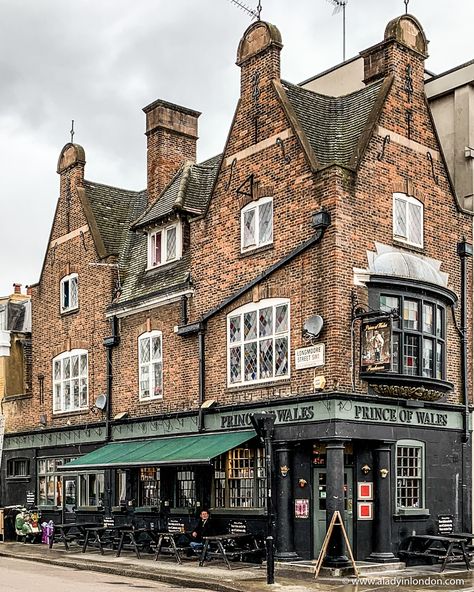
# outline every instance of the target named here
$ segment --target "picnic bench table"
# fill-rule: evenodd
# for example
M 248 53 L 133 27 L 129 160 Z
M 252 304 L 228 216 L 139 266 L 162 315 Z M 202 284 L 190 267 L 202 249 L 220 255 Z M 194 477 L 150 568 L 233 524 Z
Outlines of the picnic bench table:
M 52 549 L 58 532 L 59 534 L 57 542 L 63 542 L 66 550 L 69 550 L 69 542 L 77 542 L 78 544 L 82 544 L 85 537 L 85 528 L 97 526 L 97 523 L 86 523 L 70 522 L 72 523 L 54 524 L 53 534 L 49 540 L 49 548 Z M 70 532 L 74 530 L 79 532 Z
M 470 556 L 466 548 L 466 541 L 465 537 L 453 535 L 446 536 L 436 535 L 413 535 L 408 538 L 408 543 L 407 548 L 399 551 L 400 556 L 404 558 L 418 558 L 435 559 L 442 562 L 440 572 L 444 571 L 448 562 L 464 561 L 467 569 L 470 569 L 469 562 Z
M 82 553 L 85 553 L 89 545 L 94 545 L 96 542 L 102 556 L 104 553 L 104 547 L 110 545 L 114 548 L 115 544 L 120 545 L 121 530 L 134 529 L 131 524 L 118 526 L 105 524 L 101 525 L 97 525 L 85 527 L 85 536 L 82 549 Z
M 230 571 L 231 568 L 228 558 L 233 559 L 238 558 L 241 562 L 243 557 L 252 554 L 262 554 L 263 550 L 258 544 L 257 538 L 253 535 L 248 533 L 229 533 L 225 534 L 208 536 L 203 537 L 204 544 L 199 564 L 201 567 L 206 560 L 213 558 L 219 558 L 223 560 Z
M 156 545 L 155 562 L 161 553 L 165 553 L 173 555 L 178 563 L 182 564 L 181 552 L 186 552 L 190 549 L 189 545 L 184 546 L 180 541 L 183 537 L 189 537 L 191 533 L 190 532 L 176 531 L 168 531 L 164 532 L 154 532 L 153 534 L 156 538 Z

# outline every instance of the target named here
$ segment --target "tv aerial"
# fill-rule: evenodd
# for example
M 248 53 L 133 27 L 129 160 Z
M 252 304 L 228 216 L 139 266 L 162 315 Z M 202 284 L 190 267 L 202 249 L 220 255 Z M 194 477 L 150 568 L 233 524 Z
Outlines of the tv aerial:
M 343 62 L 346 58 L 346 6 L 349 0 L 326 0 L 334 6 L 333 15 L 339 14 L 342 10 L 343 18 Z
M 231 2 L 237 6 L 253 18 L 259 21 L 262 19 L 260 17 L 262 9 L 262 5 L 261 0 L 259 0 L 257 8 L 255 9 L 250 8 L 250 7 L 240 0 L 230 0 L 230 3 Z

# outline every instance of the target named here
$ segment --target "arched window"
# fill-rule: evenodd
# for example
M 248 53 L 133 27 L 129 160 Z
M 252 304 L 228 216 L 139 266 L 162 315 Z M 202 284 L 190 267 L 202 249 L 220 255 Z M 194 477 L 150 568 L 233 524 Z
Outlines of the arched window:
M 53 359 L 53 412 L 63 412 L 80 410 L 88 408 L 88 354 L 87 350 L 76 349 L 61 354 Z
M 235 386 L 241 384 L 264 382 L 288 378 L 290 374 L 290 304 L 288 299 L 266 299 L 256 303 L 251 303 L 243 306 L 230 313 L 227 318 L 228 362 L 228 386 Z
M 393 194 L 393 235 L 395 239 L 418 247 L 423 247 L 423 204 L 418 200 L 413 197 L 400 193 Z
M 62 278 L 60 286 L 61 297 L 61 313 L 68 312 L 77 309 L 79 305 L 78 300 L 78 277 L 77 273 L 73 273 Z
M 241 252 L 245 252 L 269 244 L 273 243 L 273 197 L 264 197 L 245 206 L 241 211 Z
M 163 394 L 162 365 L 162 333 L 159 331 L 152 331 L 140 335 L 138 339 L 139 386 L 139 396 L 140 400 L 146 400 L 162 398 Z

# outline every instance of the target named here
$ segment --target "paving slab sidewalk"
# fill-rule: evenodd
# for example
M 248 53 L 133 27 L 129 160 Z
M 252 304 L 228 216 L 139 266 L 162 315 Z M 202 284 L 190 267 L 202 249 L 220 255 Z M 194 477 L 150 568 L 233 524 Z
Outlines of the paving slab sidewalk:
M 218 592 L 255 592 L 265 590 L 278 590 L 282 592 L 371 592 L 388 591 L 441 590 L 474 592 L 474 580 L 470 573 L 455 569 L 451 569 L 440 576 L 438 566 L 432 568 L 427 566 L 406 569 L 393 574 L 387 573 L 373 574 L 357 582 L 352 578 L 315 579 L 309 574 L 298 576 L 276 571 L 276 583 L 270 587 L 266 583 L 266 571 L 264 566 L 235 563 L 229 572 L 223 563 L 214 561 L 199 568 L 197 560 L 186 560 L 180 565 L 167 558 L 154 561 L 154 556 L 146 553 L 140 560 L 128 553 L 119 558 L 115 557 L 115 552 L 108 550 L 103 557 L 98 552 L 82 553 L 78 547 L 67 552 L 59 546 L 50 550 L 46 545 L 15 543 L 0 543 L 0 557 L 20 559 L 51 564 L 81 570 L 95 571 L 134 578 L 147 579 L 173 584 L 185 588 L 190 587 L 201 588 Z M 461 583 L 451 584 L 455 579 Z

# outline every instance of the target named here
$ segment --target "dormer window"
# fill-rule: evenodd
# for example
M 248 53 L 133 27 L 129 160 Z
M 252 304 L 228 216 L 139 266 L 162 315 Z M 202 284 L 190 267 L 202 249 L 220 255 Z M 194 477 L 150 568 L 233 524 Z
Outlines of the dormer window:
M 418 200 L 413 197 L 400 193 L 393 194 L 393 234 L 395 239 L 417 247 L 423 247 L 423 204 Z
M 62 278 L 60 287 L 61 309 L 61 313 L 68 312 L 73 310 L 78 309 L 78 276 L 75 272 Z
M 157 229 L 149 233 L 148 238 L 148 268 L 154 268 L 179 259 L 182 255 L 182 237 L 181 226 L 178 222 L 171 225 Z
M 273 243 L 273 197 L 264 197 L 245 206 L 241 211 L 241 252 L 245 252 L 251 250 Z

